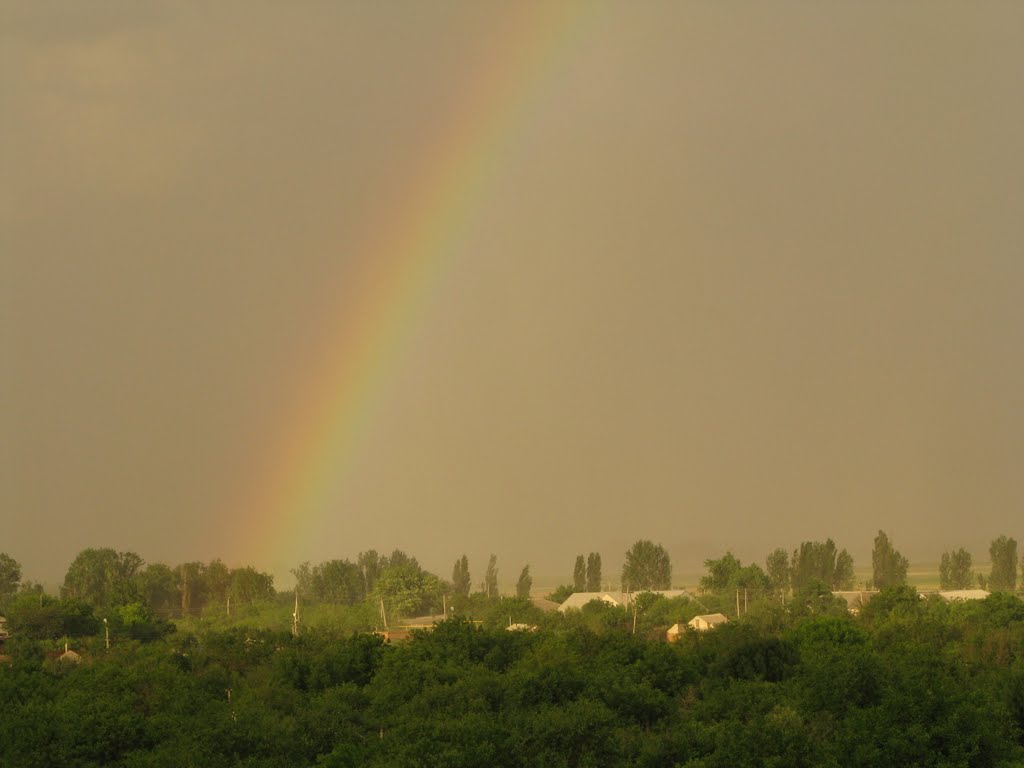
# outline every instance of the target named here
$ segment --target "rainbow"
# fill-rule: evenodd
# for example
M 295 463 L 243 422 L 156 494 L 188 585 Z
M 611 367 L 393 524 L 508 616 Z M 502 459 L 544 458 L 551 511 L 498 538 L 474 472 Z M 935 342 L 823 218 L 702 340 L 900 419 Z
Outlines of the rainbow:
M 531 113 L 531 109 L 598 5 L 576 1 L 511 4 L 513 18 L 503 18 L 499 39 L 487 41 L 486 59 L 473 74 L 443 133 L 425 148 L 422 167 L 410 178 L 403 204 L 380 215 L 358 257 L 376 271 L 368 277 L 355 308 L 349 304 L 324 348 L 314 391 L 303 395 L 299 412 L 288 415 L 289 431 L 274 442 L 257 485 L 246 494 L 244 535 L 232 548 L 252 561 L 281 563 L 285 557 L 300 557 L 312 528 L 329 514 L 327 500 L 341 479 L 376 393 L 388 375 L 389 365 L 408 328 L 415 323 L 421 303 L 446 266 L 447 257 L 474 214 L 479 199 L 500 167 L 507 147 Z

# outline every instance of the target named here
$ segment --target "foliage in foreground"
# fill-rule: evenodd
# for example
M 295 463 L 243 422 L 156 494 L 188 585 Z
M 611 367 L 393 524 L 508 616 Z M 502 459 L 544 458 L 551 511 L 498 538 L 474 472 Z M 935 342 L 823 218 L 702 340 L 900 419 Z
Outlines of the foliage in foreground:
M 389 646 L 373 635 L 320 630 L 294 638 L 285 632 L 238 628 L 193 633 L 184 631 L 145 644 L 124 641 L 105 653 L 99 637 L 82 649 L 86 662 L 74 666 L 44 657 L 44 644 L 25 640 L 7 642 L 11 663 L 0 667 L 0 766 L 335 766 L 831 766 L 1010 766 L 1024 760 L 1024 603 L 1006 594 L 961 607 L 917 598 L 910 589 L 896 588 L 876 598 L 858 620 L 806 601 L 797 612 L 775 606 L 703 635 L 691 633 L 673 645 L 631 634 L 621 612 L 595 607 L 531 633 L 482 628 L 461 620 L 448 621 L 404 644 Z

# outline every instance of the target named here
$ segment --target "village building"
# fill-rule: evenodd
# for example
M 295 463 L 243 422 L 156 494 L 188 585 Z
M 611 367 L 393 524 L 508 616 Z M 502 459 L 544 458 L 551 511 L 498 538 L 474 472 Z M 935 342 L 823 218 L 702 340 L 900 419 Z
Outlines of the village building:
M 619 607 L 623 605 L 623 597 L 621 593 L 595 592 L 575 592 L 560 605 L 558 610 L 563 613 L 571 609 L 580 610 L 585 605 L 595 600 L 603 602 L 615 607 Z
M 719 612 L 714 614 L 700 615 L 693 617 L 687 624 L 687 626 L 697 631 L 706 631 L 712 629 L 729 621 L 727 617 Z
M 559 610 L 560 604 L 547 599 L 547 598 L 539 596 L 531 596 L 530 601 L 534 606 L 546 612 L 553 612 Z
M 685 633 L 687 628 L 685 624 L 679 623 L 675 623 L 666 631 L 666 638 L 668 642 L 676 642 L 681 635 Z

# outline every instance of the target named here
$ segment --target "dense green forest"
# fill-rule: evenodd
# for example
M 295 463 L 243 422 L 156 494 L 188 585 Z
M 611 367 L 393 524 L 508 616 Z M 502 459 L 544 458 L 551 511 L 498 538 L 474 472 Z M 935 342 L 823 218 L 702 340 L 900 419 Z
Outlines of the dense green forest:
M 519 571 L 515 597 L 498 593 L 498 560 L 492 556 L 475 591 L 466 556 L 456 559 L 450 582 L 429 573 L 404 551 L 295 567 L 296 590 L 277 593 L 271 577 L 250 567 L 228 568 L 222 562 L 146 565 L 136 553 L 84 549 L 70 565 L 58 596 L 22 579 L 18 561 L 0 553 L 0 638 L 0 768 L 66 766 L 969 766 L 1024 765 L 1024 603 L 1017 595 L 1016 541 L 1003 536 L 993 541 L 991 572 L 981 579 L 999 590 L 984 599 L 952 603 L 906 585 L 907 561 L 880 531 L 873 552 L 873 595 L 855 615 L 833 590 L 851 585 L 853 559 L 830 540 L 770 552 L 763 567 L 726 554 L 706 561 L 699 589 L 675 598 L 646 592 L 671 586 L 671 562 L 661 545 L 639 540 L 625 555 L 620 584 L 637 586 L 628 608 L 595 600 L 563 614 L 531 593 L 529 565 Z M 557 599 L 602 585 L 601 555 L 577 556 L 571 581 L 548 596 Z M 943 586 L 974 586 L 970 555 L 960 549 L 943 556 Z M 401 639 L 373 631 L 438 609 L 451 617 Z M 668 626 L 714 611 L 729 615 L 729 622 L 705 633 L 685 629 L 675 643 L 665 640 Z
M 883 590 L 856 618 L 827 598 L 760 604 L 739 621 L 671 643 L 645 632 L 632 633 L 629 611 L 593 604 L 567 616 L 556 613 L 536 631 L 513 631 L 454 618 L 414 634 L 409 642 L 388 644 L 374 634 L 311 630 L 299 635 L 240 627 L 199 632 L 177 631 L 152 641 L 122 641 L 105 651 L 101 636 L 79 645 L 84 661 L 64 664 L 44 655 L 45 642 L 11 639 L 7 644 L 11 661 L 0 667 L 0 766 L 27 766 L 477 766 L 979 766 L 1024 764 L 1024 603 L 1009 594 L 957 605 L 920 597 L 907 586 Z

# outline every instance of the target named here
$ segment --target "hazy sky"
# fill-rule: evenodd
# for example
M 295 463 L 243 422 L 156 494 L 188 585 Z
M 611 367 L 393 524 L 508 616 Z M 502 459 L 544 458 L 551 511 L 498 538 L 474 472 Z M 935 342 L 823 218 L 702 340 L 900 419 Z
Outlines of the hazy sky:
M 464 551 L 478 579 L 492 550 L 507 582 L 529 561 L 543 583 L 568 580 L 576 553 L 599 550 L 610 574 L 637 537 L 661 541 L 683 573 L 730 547 L 743 561 L 830 535 L 863 565 L 880 526 L 912 560 L 937 560 L 943 549 L 964 544 L 982 561 L 993 536 L 1024 536 L 1024 7 L 1021 3 L 591 2 L 570 13 L 574 24 L 496 143 L 490 172 L 433 281 L 388 351 L 336 481 L 301 546 L 246 552 L 244 531 L 266 515 L 237 502 L 259 487 L 324 360 L 348 351 L 333 346 L 375 267 L 359 245 L 376 229 L 402 226 L 389 218 L 461 109 L 476 73 L 492 64 L 508 26 L 530 18 L 522 3 L 464 2 L 0 2 L 0 548 L 23 562 L 27 577 L 55 582 L 83 546 L 111 546 L 167 562 L 220 557 L 285 573 L 298 563 L 402 546 L 444 576 Z

